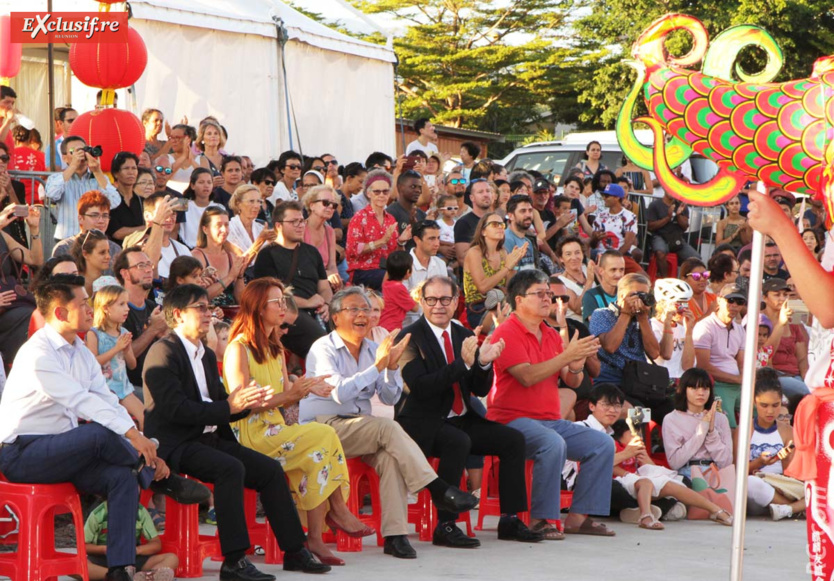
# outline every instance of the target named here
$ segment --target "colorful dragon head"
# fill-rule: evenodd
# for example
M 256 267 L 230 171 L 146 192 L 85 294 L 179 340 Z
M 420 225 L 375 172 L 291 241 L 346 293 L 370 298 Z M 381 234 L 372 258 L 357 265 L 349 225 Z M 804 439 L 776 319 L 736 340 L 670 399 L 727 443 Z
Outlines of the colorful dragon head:
M 675 197 L 692 204 L 706 206 L 722 203 L 743 188 L 747 181 L 758 181 L 798 193 L 820 195 L 832 210 L 834 175 L 831 168 L 834 157 L 834 57 L 823 57 L 816 62 L 810 78 L 781 83 L 771 83 L 783 65 L 782 51 L 772 37 L 760 27 L 745 25 L 728 28 L 709 43 L 704 24 L 689 15 L 672 14 L 658 19 L 643 32 L 631 50 L 636 60 L 625 61 L 638 71 L 638 78 L 628 95 L 617 121 L 617 136 L 624 153 L 640 167 L 654 171 L 663 187 Z M 707 183 L 695 185 L 681 181 L 671 169 L 683 163 L 694 151 L 715 162 L 719 168 L 718 174 Z M 733 65 L 741 49 L 750 44 L 763 49 L 768 56 L 765 68 L 754 76 Z M 670 32 L 681 29 L 692 34 L 692 50 L 683 57 L 672 57 L 666 51 L 663 43 Z M 647 124 L 654 133 L 655 147 L 646 147 L 635 138 L 633 120 Z M 632 119 L 641 91 L 651 116 Z M 701 72 L 689 69 L 698 62 L 702 62 Z M 733 70 L 741 82 L 732 81 Z

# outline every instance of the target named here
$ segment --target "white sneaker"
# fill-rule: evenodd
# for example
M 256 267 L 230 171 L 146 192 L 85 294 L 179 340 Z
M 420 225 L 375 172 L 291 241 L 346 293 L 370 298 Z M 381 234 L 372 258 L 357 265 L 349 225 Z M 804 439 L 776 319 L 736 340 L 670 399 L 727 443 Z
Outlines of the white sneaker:
M 687 509 L 685 505 L 681 502 L 677 502 L 662 518 L 661 520 L 668 521 L 677 521 L 685 519 L 687 515 Z
M 789 505 L 777 504 L 770 504 L 769 507 L 770 513 L 773 521 L 778 521 L 792 516 L 793 514 L 791 507 Z

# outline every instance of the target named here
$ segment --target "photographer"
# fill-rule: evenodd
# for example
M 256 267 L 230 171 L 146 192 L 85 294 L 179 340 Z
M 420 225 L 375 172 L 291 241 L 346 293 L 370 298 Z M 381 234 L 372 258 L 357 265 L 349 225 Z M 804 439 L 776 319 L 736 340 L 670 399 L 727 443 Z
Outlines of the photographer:
M 627 274 L 617 282 L 617 301 L 606 309 L 596 309 L 590 320 L 590 333 L 599 337 L 601 346 L 598 353 L 602 368 L 594 383 L 609 382 L 620 386 L 626 396 L 626 409 L 631 406 L 646 406 L 652 408 L 652 416 L 659 424 L 666 414 L 673 409 L 671 402 L 667 400 L 660 402 L 646 402 L 634 397 L 631 387 L 624 382 L 624 371 L 629 361 L 645 362 L 647 358 L 655 361 L 660 355 L 660 347 L 652 328 L 650 319 L 655 303 L 648 277 L 640 274 Z
M 57 205 L 57 217 L 58 221 L 54 234 L 55 240 L 59 241 L 79 233 L 79 225 L 77 213 L 77 205 L 82 195 L 91 190 L 100 190 L 109 201 L 111 210 L 119 206 L 123 200 L 102 170 L 97 155 L 101 155 L 101 147 L 89 148 L 83 138 L 76 136 L 67 136 L 61 144 L 60 149 L 63 160 L 67 167 L 63 172 L 53 174 L 47 179 L 45 197 Z

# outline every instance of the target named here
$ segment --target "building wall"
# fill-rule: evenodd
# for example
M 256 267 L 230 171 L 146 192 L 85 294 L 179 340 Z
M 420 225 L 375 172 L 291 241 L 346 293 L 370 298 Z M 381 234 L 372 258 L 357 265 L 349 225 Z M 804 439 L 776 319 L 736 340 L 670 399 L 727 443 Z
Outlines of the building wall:
M 481 147 L 481 152 L 478 158 L 488 157 L 488 144 L 493 140 L 491 139 L 444 134 L 441 128 L 437 128 L 438 140 L 437 144 L 438 150 L 442 153 L 449 153 L 454 157 L 459 157 L 462 142 L 472 141 Z M 399 123 L 396 123 L 396 144 L 397 156 L 403 155 L 404 150 Z M 405 127 L 405 145 L 417 138 L 417 135 L 412 128 L 407 125 Z

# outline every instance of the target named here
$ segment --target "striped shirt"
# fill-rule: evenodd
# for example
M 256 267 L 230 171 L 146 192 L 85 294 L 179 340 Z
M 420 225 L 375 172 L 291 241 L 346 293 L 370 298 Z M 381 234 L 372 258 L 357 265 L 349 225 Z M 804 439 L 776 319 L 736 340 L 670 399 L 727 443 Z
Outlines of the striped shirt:
M 96 178 L 90 171 L 80 176 L 76 173 L 72 175 L 69 181 L 65 181 L 62 173 L 56 173 L 50 176 L 46 183 L 46 198 L 57 204 L 57 224 L 54 235 L 56 241 L 78 234 L 80 230 L 77 205 L 79 200 L 84 193 L 91 190 L 100 190 L 110 201 L 111 210 L 119 206 L 122 200 L 119 193 L 106 176 L 107 184 L 106 188 L 101 188 Z

